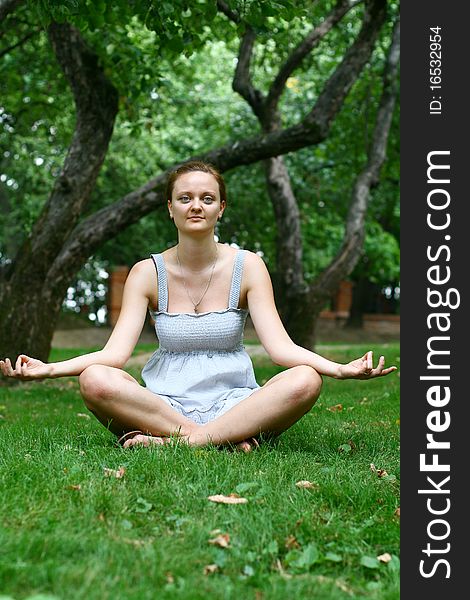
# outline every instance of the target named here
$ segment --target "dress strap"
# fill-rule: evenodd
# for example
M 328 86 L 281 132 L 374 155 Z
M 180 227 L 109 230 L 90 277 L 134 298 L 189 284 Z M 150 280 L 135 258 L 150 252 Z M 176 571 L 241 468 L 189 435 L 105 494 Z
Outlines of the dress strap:
M 234 263 L 231 286 L 229 298 L 229 308 L 237 308 L 238 306 L 240 294 L 243 271 L 244 260 L 246 251 L 239 249 L 236 255 Z
M 158 286 L 158 311 L 167 311 L 168 305 L 168 291 L 167 274 L 165 266 L 164 260 L 161 254 L 150 254 L 155 264 L 157 272 Z

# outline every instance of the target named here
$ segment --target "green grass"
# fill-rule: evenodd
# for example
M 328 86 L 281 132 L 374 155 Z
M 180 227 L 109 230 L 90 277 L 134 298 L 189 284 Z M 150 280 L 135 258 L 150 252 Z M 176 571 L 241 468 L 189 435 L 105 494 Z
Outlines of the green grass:
M 125 451 L 115 446 L 113 436 L 87 415 L 79 396 L 76 377 L 0 389 L 0 598 L 26 599 L 36 596 L 65 600 L 200 599 L 275 600 L 310 598 L 329 600 L 359 598 L 386 600 L 399 599 L 399 518 L 394 514 L 399 504 L 399 378 L 395 375 L 368 382 L 326 380 L 322 394 L 313 410 L 276 441 L 247 456 L 213 448 L 193 449 L 182 445 Z M 224 505 L 207 501 L 209 495 L 237 493 L 248 499 L 248 504 Z M 367 346 L 342 347 L 327 356 L 342 361 L 360 356 Z M 254 362 L 259 383 L 280 370 L 266 362 Z M 231 537 L 228 549 L 208 543 L 218 535 L 217 530 Z M 385 352 L 388 364 L 397 364 L 398 345 L 388 345 Z M 104 476 L 104 468 L 117 469 L 122 466 L 126 469 L 122 479 Z M 294 484 L 301 479 L 315 483 L 315 489 L 300 489 Z M 375 557 L 387 552 L 393 557 L 388 564 L 380 563 Z M 54 351 L 54 360 L 78 354 L 68 351 Z M 378 477 L 369 464 L 387 470 L 388 476 Z M 215 573 L 204 574 L 206 565 L 218 565 Z M 341 412 L 327 409 L 342 403 Z

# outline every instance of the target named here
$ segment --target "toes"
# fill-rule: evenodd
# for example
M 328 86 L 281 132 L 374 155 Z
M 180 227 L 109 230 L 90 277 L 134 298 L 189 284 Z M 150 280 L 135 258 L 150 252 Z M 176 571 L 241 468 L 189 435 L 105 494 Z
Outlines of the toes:
M 251 444 L 247 441 L 244 441 L 236 444 L 236 449 L 239 451 L 247 453 L 251 452 L 252 450 Z
M 148 447 L 152 445 L 163 445 L 169 442 L 168 438 L 164 438 L 155 436 L 151 436 L 143 434 L 139 434 L 126 441 L 123 445 L 124 448 L 127 448 L 135 446 L 141 446 Z

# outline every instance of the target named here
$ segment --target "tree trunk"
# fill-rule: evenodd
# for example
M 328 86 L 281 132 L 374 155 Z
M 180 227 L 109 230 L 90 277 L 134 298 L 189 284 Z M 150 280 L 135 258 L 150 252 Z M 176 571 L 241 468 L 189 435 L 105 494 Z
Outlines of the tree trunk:
M 277 226 L 275 289 L 278 308 L 285 327 L 292 339 L 300 345 L 311 348 L 314 342 L 316 322 L 321 311 L 341 279 L 349 273 L 357 260 L 362 247 L 363 235 L 348 236 L 342 249 L 342 259 L 337 265 L 329 285 L 322 278 L 321 285 L 308 286 L 305 281 L 302 260 L 302 243 L 300 223 L 300 212 L 291 186 L 289 174 L 282 157 L 275 157 L 266 162 L 266 176 L 267 188 L 274 210 Z M 253 91 L 247 71 L 254 41 L 253 35 L 246 36 L 242 43 L 240 51 L 240 64 L 244 65 L 245 73 L 240 72 L 236 88 L 250 104 L 265 130 L 269 132 L 277 130 L 281 120 L 278 111 L 278 102 L 281 95 L 281 89 L 292 70 L 337 21 L 346 13 L 347 3 L 339 3 L 320 27 L 313 30 L 291 55 L 274 81 L 265 102 Z M 349 89 L 370 56 L 377 36 L 385 16 L 383 2 L 367 2 L 362 29 L 340 65 L 329 79 L 312 113 L 322 114 L 325 118 L 325 127 L 329 126 L 333 115 L 326 116 L 334 105 L 336 114 Z M 359 193 L 365 192 L 367 186 L 362 185 Z M 358 217 L 362 224 L 366 212 Z M 342 84 L 341 92 L 338 84 L 341 80 Z M 363 175 L 361 182 L 367 178 Z
M 29 237 L 22 245 L 15 259 L 2 273 L 0 296 L 0 356 L 8 356 L 13 359 L 20 353 L 27 353 L 43 360 L 47 360 L 54 330 L 65 293 L 72 274 L 64 273 L 65 277 L 51 278 L 50 273 L 63 246 L 75 227 L 93 189 L 109 144 L 118 107 L 118 96 L 116 90 L 106 78 L 98 62 L 98 58 L 85 44 L 78 31 L 69 25 L 52 23 L 49 29 L 49 37 L 58 61 L 71 87 L 76 105 L 77 119 L 70 147 L 61 172 L 56 180 L 51 194 Z
M 362 328 L 364 323 L 364 306 L 368 296 L 370 293 L 370 285 L 367 279 L 366 280 L 363 276 L 354 283 L 350 313 L 348 318 L 345 324 L 345 328 L 355 329 L 356 328 Z

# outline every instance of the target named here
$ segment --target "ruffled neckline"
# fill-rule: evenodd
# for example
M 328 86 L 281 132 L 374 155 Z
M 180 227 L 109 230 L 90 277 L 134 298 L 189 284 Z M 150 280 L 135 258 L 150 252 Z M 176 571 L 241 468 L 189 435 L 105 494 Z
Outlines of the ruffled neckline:
M 149 309 L 149 311 L 152 316 L 162 314 L 172 317 L 183 316 L 200 317 L 209 315 L 214 314 L 223 314 L 232 311 L 237 312 L 248 313 L 248 309 L 237 308 L 233 307 L 228 307 L 223 309 L 198 313 L 190 312 L 174 312 L 176 313 L 160 310 L 156 310 L 156 311 Z

